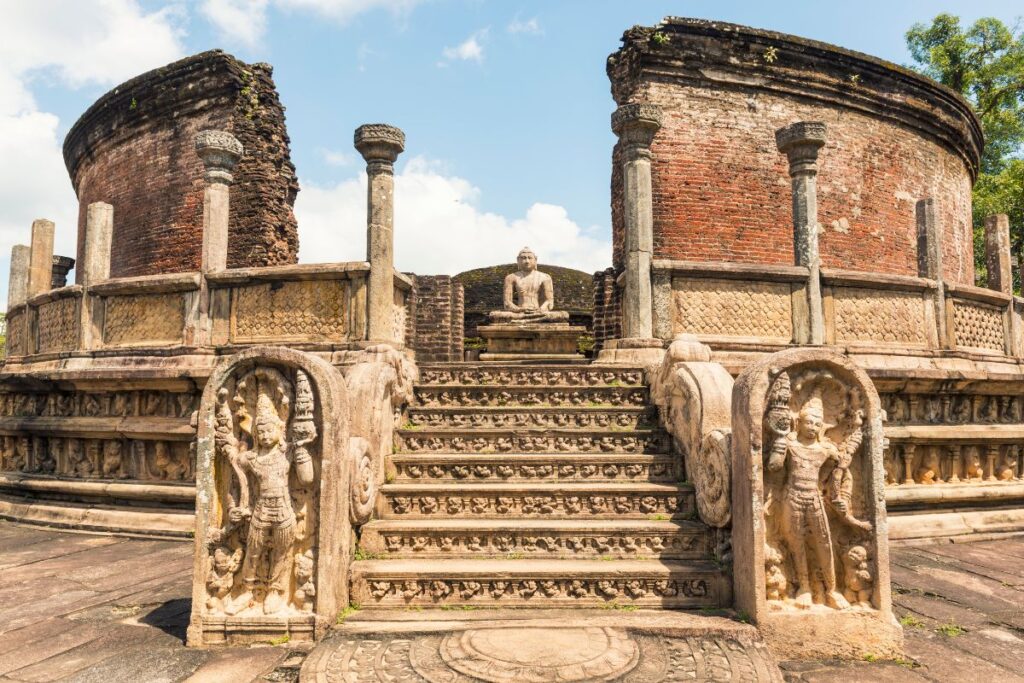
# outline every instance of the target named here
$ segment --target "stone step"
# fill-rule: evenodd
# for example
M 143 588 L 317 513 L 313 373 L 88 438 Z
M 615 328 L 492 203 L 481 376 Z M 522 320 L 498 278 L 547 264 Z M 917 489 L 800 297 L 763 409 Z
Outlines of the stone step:
M 694 488 L 690 484 L 628 483 L 492 483 L 482 484 L 457 482 L 438 484 L 386 484 L 382 487 L 381 516 L 388 518 L 487 518 L 514 519 L 524 517 L 572 518 L 602 517 L 641 519 L 695 518 Z
M 507 365 L 496 363 L 472 364 L 461 363 L 455 364 L 420 365 L 420 381 L 425 384 L 452 385 L 514 385 L 539 386 L 563 385 L 584 386 L 642 386 L 645 380 L 643 369 L 638 367 L 559 365 Z
M 676 608 L 716 608 L 731 605 L 731 589 L 728 574 L 711 561 L 624 560 L 496 560 L 409 559 L 356 561 L 351 565 L 352 600 L 365 607 L 387 608 L 460 606 L 546 608 L 619 604 L 640 607 Z
M 423 557 L 522 558 L 550 558 L 571 557 L 583 559 L 660 558 L 711 559 L 715 549 L 716 531 L 697 521 L 608 520 L 568 520 L 522 519 L 510 525 L 507 520 L 446 519 L 394 520 L 373 520 L 363 527 L 359 544 L 360 551 L 367 559 Z
M 603 429 L 612 428 L 627 429 L 652 428 L 657 426 L 657 412 L 651 407 L 612 407 L 598 408 L 586 406 L 558 407 L 535 406 L 527 407 L 477 407 L 452 406 L 443 408 L 427 408 L 413 407 L 408 410 L 407 427 L 440 427 L 455 428 L 462 427 L 485 428 L 594 428 Z
M 474 408 L 492 406 L 516 406 L 589 407 L 648 406 L 648 391 L 647 387 L 623 386 L 599 386 L 593 387 L 574 385 L 529 386 L 512 384 L 477 386 L 421 384 L 415 386 L 416 404 L 420 407 L 468 406 Z
M 394 467 L 395 483 L 459 481 L 481 483 L 492 483 L 504 481 L 552 482 L 557 481 L 655 481 L 668 482 L 677 480 L 679 456 L 640 454 L 570 454 L 548 455 L 528 453 L 474 454 L 410 454 L 400 453 L 390 457 Z
M 668 453 L 672 447 L 667 433 L 662 430 L 616 430 L 520 429 L 453 429 L 418 428 L 398 430 L 396 444 L 399 452 L 466 453 L 549 453 L 570 452 L 593 453 Z

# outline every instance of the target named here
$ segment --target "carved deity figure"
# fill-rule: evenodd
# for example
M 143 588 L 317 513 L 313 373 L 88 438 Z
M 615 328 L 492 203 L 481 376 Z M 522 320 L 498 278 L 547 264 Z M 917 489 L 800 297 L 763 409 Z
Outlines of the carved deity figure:
M 852 458 L 861 446 L 863 411 L 850 409 L 845 410 L 847 437 L 839 444 L 825 434 L 835 425 L 826 425 L 822 389 L 831 376 L 823 375 L 803 396 L 795 412 L 789 408 L 790 393 L 789 378 L 783 373 L 777 381 L 767 418 L 769 427 L 775 435 L 767 455 L 766 473 L 775 483 L 774 493 L 769 494 L 768 505 L 780 550 L 785 549 L 791 573 L 788 579 L 795 591 L 794 606 L 807 610 L 819 602 L 837 610 L 850 606 L 838 586 L 834 555 L 836 538 L 833 523 L 844 525 L 843 533 L 859 534 L 871 529 L 870 524 L 856 519 L 853 514 L 853 475 L 851 471 Z M 775 585 L 768 589 L 778 594 L 778 577 L 769 577 Z M 772 562 L 780 572 L 783 562 Z
M 974 447 L 966 447 L 965 451 L 967 459 L 966 462 L 966 470 L 965 479 L 969 481 L 981 481 L 984 477 L 984 471 L 978 448 Z
M 177 457 L 171 452 L 170 446 L 167 442 L 159 441 L 154 444 L 153 470 L 156 477 L 163 480 L 178 481 L 185 480 L 187 473 L 187 466 L 181 459 Z
M 66 473 L 75 476 L 82 478 L 90 477 L 93 473 L 93 464 L 83 451 L 81 441 L 74 439 L 68 440 L 67 451 L 67 456 Z
M 930 448 L 916 472 L 915 477 L 916 482 L 920 484 L 932 484 L 941 483 L 940 467 L 938 454 L 934 448 Z
M 490 312 L 490 320 L 495 323 L 511 323 L 518 324 L 560 322 L 568 322 L 568 311 L 554 311 L 553 281 L 550 275 L 537 270 L 537 258 L 533 251 L 526 246 L 517 256 L 518 271 L 507 276 L 504 281 L 503 300 L 504 310 Z
M 310 494 L 316 478 L 313 459 L 308 446 L 318 437 L 313 418 L 314 402 L 307 376 L 298 370 L 294 384 L 274 368 L 257 367 L 236 381 L 233 393 L 227 386 L 219 389 L 215 420 L 215 441 L 218 460 L 229 482 L 222 528 L 211 530 L 211 568 L 208 580 L 208 609 L 232 615 L 254 613 L 277 615 L 312 610 L 315 566 L 310 514 Z M 241 562 L 229 561 L 227 547 L 236 547 Z
M 117 440 L 111 440 L 103 442 L 102 451 L 102 472 L 104 477 L 121 479 L 129 477 L 125 467 L 123 455 L 123 447 L 121 441 Z

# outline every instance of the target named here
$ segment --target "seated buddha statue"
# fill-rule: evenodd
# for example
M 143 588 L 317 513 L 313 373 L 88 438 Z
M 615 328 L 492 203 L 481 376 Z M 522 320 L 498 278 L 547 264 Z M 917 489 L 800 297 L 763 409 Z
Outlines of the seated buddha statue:
M 507 276 L 504 281 L 503 304 L 505 309 L 490 312 L 490 322 L 498 324 L 526 324 L 559 322 L 564 323 L 568 322 L 569 316 L 567 311 L 554 311 L 553 285 L 551 276 L 537 270 L 537 257 L 531 249 L 524 247 L 517 256 L 518 271 Z

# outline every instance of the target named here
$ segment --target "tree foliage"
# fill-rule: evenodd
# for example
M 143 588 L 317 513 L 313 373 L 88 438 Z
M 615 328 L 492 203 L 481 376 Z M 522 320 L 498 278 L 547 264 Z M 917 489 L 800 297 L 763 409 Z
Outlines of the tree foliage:
M 974 189 L 975 258 L 979 273 L 984 280 L 983 223 L 985 216 L 1005 212 L 1010 218 L 1013 252 L 1019 255 L 1024 241 L 1024 36 L 1018 26 L 1011 27 L 996 18 L 981 18 L 965 30 L 958 17 L 946 13 L 935 16 L 930 25 L 916 23 L 906 34 L 907 45 L 919 71 L 962 94 L 971 104 L 981 120 L 985 142 L 980 174 Z

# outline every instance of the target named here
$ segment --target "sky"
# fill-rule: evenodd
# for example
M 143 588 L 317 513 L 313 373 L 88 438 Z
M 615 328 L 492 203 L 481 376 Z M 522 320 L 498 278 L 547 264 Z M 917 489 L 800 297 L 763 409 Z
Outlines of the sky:
M 270 62 L 283 104 L 301 188 L 295 207 L 299 225 L 301 263 L 365 259 L 365 175 L 362 160 L 352 147 L 352 132 L 362 123 L 381 122 L 398 126 L 406 132 L 406 150 L 396 165 L 396 267 L 428 275 L 511 262 L 522 245 L 530 245 L 544 262 L 595 272 L 611 262 L 609 193 L 612 101 L 604 65 L 629 26 L 655 24 L 669 14 L 723 20 L 825 41 L 907 65 L 910 60 L 903 36 L 910 26 L 949 11 L 968 23 L 987 15 L 1013 24 L 1024 11 L 1019 0 L 814 2 L 597 0 L 0 0 L 0 238 L 0 301 L 5 301 L 11 246 L 28 243 L 32 219 L 48 218 L 57 222 L 56 253 L 74 256 L 77 203 L 59 151 L 69 127 L 100 95 L 135 75 L 197 52 L 219 47 L 247 62 Z

